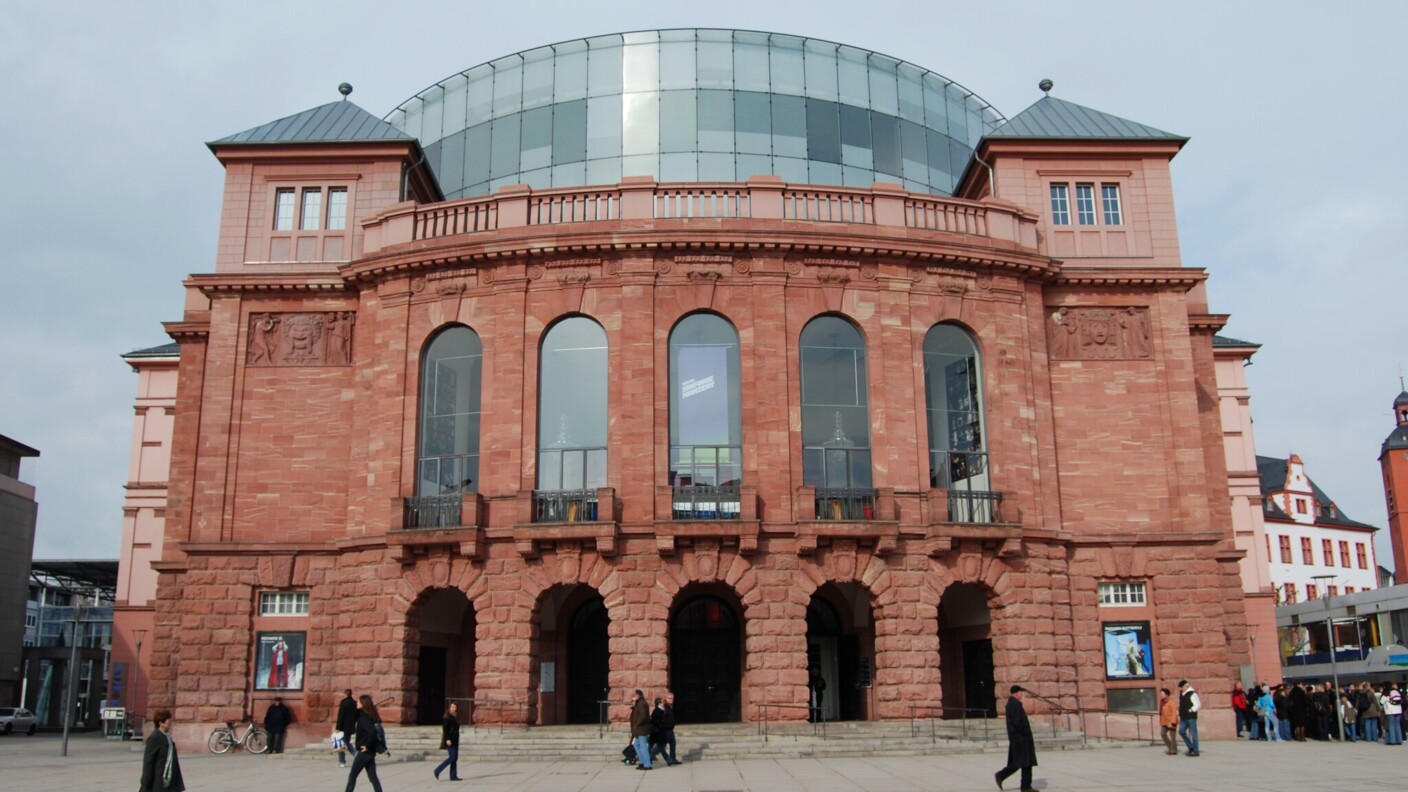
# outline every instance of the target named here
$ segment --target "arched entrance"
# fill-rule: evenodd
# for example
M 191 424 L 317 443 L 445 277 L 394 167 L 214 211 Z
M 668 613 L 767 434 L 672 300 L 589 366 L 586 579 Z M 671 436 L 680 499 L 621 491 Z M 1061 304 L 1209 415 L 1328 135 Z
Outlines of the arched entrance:
M 996 717 L 993 652 L 991 636 L 991 617 L 985 590 L 973 584 L 954 584 L 945 591 L 940 602 L 939 635 L 942 704 L 946 707 L 945 717 L 959 717 L 963 708 L 969 716 Z
M 457 589 L 438 589 L 423 598 L 420 604 L 416 711 L 414 720 L 418 724 L 440 724 L 449 700 L 474 698 L 476 616 L 473 606 L 464 593 Z
M 538 724 L 543 725 L 568 723 L 596 724 L 601 716 L 598 702 L 607 699 L 610 656 L 608 630 L 610 619 L 603 599 L 594 588 L 580 585 L 556 586 L 544 594 L 539 610 L 539 634 L 535 654 L 539 701 Z
M 828 583 L 819 588 L 810 600 L 807 611 L 807 654 L 809 681 L 813 706 L 819 707 L 823 719 L 827 721 L 866 720 L 872 710 L 870 698 L 873 676 L 874 626 L 869 597 L 863 589 L 853 583 L 841 584 Z
M 670 634 L 670 684 L 676 698 L 676 716 L 679 723 L 735 722 L 741 720 L 742 631 L 737 609 L 723 598 L 712 594 L 700 594 L 684 600 L 672 616 Z

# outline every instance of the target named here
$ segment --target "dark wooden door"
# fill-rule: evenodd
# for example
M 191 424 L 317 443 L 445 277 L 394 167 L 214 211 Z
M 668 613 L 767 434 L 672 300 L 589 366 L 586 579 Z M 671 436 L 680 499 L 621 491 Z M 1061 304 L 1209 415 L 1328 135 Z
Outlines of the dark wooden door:
M 610 619 L 602 600 L 596 599 L 581 605 L 572 619 L 567 652 L 567 722 L 577 724 L 595 724 L 600 720 L 599 702 L 608 698 L 609 650 L 607 627 Z
M 671 634 L 671 689 L 676 697 L 676 716 L 679 723 L 737 722 L 740 718 L 741 665 L 738 623 L 731 607 L 720 600 L 711 597 L 698 599 L 683 607 L 675 619 Z
M 418 700 L 416 723 L 424 725 L 441 723 L 447 706 L 446 695 L 447 649 L 440 647 L 422 647 L 420 648 L 419 663 Z
M 996 700 L 994 686 L 994 671 L 992 643 L 990 639 L 963 641 L 963 666 L 966 706 L 971 709 L 981 709 L 986 717 L 996 717 Z

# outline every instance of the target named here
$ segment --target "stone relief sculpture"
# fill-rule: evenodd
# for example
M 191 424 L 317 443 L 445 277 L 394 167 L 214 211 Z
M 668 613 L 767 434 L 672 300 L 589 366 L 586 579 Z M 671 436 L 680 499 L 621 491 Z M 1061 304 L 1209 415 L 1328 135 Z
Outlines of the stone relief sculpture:
M 251 315 L 246 362 L 250 366 L 335 366 L 350 365 L 352 361 L 352 341 L 355 312 L 317 312 L 313 313 L 259 313 Z
M 1058 360 L 1097 360 L 1146 359 L 1152 356 L 1152 340 L 1147 307 L 1109 308 L 1082 308 L 1060 307 L 1051 314 L 1048 329 L 1048 341 L 1051 358 Z

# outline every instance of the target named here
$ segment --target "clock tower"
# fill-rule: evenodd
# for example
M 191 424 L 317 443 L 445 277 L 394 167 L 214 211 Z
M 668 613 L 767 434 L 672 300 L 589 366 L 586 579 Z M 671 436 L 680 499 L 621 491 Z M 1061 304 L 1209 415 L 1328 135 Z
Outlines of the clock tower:
M 1390 536 L 1392 545 L 1396 583 L 1408 582 L 1408 513 L 1404 513 L 1408 505 L 1408 389 L 1398 395 L 1393 404 L 1393 411 L 1396 421 L 1396 427 L 1383 442 L 1379 459 L 1383 474 Z

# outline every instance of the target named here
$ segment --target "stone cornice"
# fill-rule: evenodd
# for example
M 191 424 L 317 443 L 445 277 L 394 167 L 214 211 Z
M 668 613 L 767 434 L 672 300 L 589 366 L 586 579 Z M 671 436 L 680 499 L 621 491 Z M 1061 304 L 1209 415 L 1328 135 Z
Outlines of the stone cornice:
M 1052 286 L 1058 288 L 1082 287 L 1108 290 L 1121 289 L 1171 288 L 1187 291 L 1208 279 L 1207 271 L 1199 268 L 1155 268 L 1120 267 L 1116 268 L 1064 268 L 1055 278 Z
M 1230 314 L 1202 314 L 1192 313 L 1188 318 L 1190 331 L 1197 333 L 1213 334 L 1222 330 L 1230 320 Z M 1241 351 L 1238 356 L 1250 356 Z
M 181 342 L 206 339 L 209 335 L 211 325 L 208 321 L 175 321 L 162 323 L 166 333 L 176 341 Z
M 218 294 L 250 292 L 259 293 L 289 292 L 294 293 L 325 292 L 332 293 L 349 291 L 349 284 L 338 274 L 325 272 L 311 273 L 220 273 L 191 275 L 184 282 L 185 286 L 198 289 L 207 296 Z

